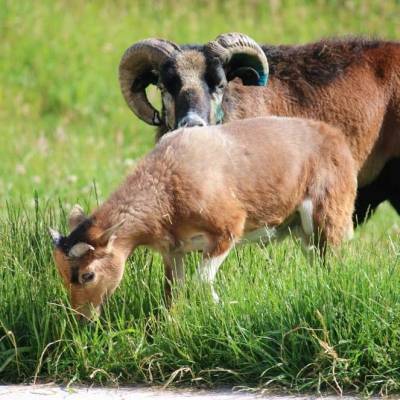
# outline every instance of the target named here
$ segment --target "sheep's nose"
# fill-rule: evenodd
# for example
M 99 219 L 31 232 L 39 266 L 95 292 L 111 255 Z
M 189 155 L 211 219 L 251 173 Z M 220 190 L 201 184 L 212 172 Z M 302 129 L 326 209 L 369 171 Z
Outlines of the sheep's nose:
M 81 276 L 83 282 L 85 283 L 89 282 L 93 280 L 95 275 L 94 272 L 86 272 L 88 273 L 83 273 Z
M 207 124 L 205 120 L 195 113 L 191 112 L 189 112 L 186 116 L 179 121 L 178 126 L 179 128 L 184 127 L 185 127 L 206 126 Z

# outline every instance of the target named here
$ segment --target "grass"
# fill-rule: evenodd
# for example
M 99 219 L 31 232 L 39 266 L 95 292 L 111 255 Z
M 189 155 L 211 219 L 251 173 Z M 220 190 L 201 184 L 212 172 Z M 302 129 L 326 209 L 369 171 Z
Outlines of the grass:
M 131 258 L 121 287 L 107 305 L 102 320 L 90 326 L 78 326 L 69 309 L 67 298 L 53 265 L 47 226 L 59 227 L 65 231 L 65 216 L 71 204 L 79 201 L 88 210 L 108 195 L 139 157 L 153 146 L 153 129 L 136 120 L 124 103 L 117 83 L 117 66 L 123 50 L 138 39 L 153 36 L 165 37 L 181 43 L 207 41 L 224 31 L 243 31 L 261 42 L 280 43 L 306 42 L 324 36 L 351 34 L 365 34 L 395 39 L 400 37 L 400 5 L 398 1 L 305 1 L 300 5 L 293 1 L 175 2 L 141 2 L 15 1 L 0 0 L 0 246 L 0 382 L 54 381 L 111 384 L 144 382 L 148 383 L 216 386 L 225 384 L 258 389 L 279 387 L 295 391 L 352 391 L 365 393 L 392 393 L 400 390 L 400 291 L 398 217 L 388 205 L 384 205 L 370 222 L 357 231 L 356 239 L 330 260 L 328 267 L 307 265 L 298 247 L 289 242 L 266 248 L 251 246 L 236 251 L 220 269 L 217 287 L 223 303 L 216 307 L 190 277 L 183 293 L 176 293 L 173 308 L 166 310 L 162 298 L 162 266 L 158 256 L 146 250 L 137 251 Z M 194 271 L 196 255 L 187 259 L 188 271 Z

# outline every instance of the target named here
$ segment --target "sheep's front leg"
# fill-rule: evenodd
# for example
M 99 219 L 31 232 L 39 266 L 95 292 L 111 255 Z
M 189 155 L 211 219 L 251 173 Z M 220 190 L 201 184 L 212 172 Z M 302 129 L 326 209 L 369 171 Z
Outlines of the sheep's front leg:
M 164 263 L 165 271 L 165 293 L 167 304 L 169 304 L 171 299 L 172 288 L 172 284 L 176 282 L 183 285 L 185 278 L 184 265 L 183 261 L 184 255 L 182 252 L 170 252 L 162 254 Z
M 203 259 L 198 268 L 197 273 L 200 280 L 209 284 L 211 288 L 212 297 L 215 303 L 219 303 L 219 297 L 216 292 L 213 285 L 214 280 L 220 266 L 223 262 L 229 253 L 234 243 L 230 240 L 225 241 L 219 242 L 214 247 L 212 251 L 208 251 L 203 252 Z

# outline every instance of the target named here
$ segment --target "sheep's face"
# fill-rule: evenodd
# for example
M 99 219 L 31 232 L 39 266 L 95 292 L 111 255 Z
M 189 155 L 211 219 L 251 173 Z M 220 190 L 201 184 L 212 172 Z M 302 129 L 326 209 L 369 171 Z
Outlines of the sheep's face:
M 101 306 L 105 299 L 115 291 L 121 280 L 124 268 L 124 263 L 121 257 L 106 248 L 97 248 L 89 249 L 85 254 L 76 257 L 67 254 L 57 246 L 54 251 L 54 255 L 55 263 L 62 278 L 65 286 L 69 292 L 72 308 L 77 312 L 78 318 L 84 317 L 89 320 L 100 314 Z
M 134 44 L 125 51 L 121 59 L 119 70 L 119 77 L 122 93 L 127 103 L 133 112 L 146 123 L 160 127 L 159 133 L 185 126 L 198 126 L 221 123 L 224 117 L 224 111 L 222 105 L 224 94 L 230 95 L 225 91 L 227 82 L 239 77 L 244 85 L 253 85 L 262 86 L 266 85 L 268 78 L 268 61 L 261 47 L 252 38 L 240 33 L 226 33 L 202 46 L 187 45 L 182 47 L 168 40 L 148 38 Z M 158 86 L 162 94 L 162 107 L 161 114 L 150 102 L 146 93 L 146 88 L 152 84 Z
M 169 130 L 181 127 L 202 126 L 221 122 L 223 116 L 222 111 L 222 101 L 223 95 L 227 82 L 224 70 L 220 61 L 218 58 L 206 58 L 202 52 L 195 50 L 187 50 L 181 52 L 173 59 L 168 60 L 161 68 L 158 82 L 158 86 L 161 91 L 163 108 L 162 113 L 164 122 Z
M 106 298 L 114 292 L 122 278 L 125 260 L 122 253 L 118 251 L 115 245 L 116 236 L 112 231 L 108 230 L 100 234 L 92 225 L 91 220 L 86 220 L 81 223 L 66 237 L 62 236 L 56 231 L 51 230 L 54 246 L 54 258 L 58 271 L 69 294 L 72 308 L 77 312 L 78 318 L 91 319 L 100 313 L 102 304 Z

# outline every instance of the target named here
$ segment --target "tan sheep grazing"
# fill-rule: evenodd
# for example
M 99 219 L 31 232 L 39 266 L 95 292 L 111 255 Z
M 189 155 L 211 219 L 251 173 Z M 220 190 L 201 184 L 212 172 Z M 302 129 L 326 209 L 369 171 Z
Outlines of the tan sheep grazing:
M 54 256 L 57 267 L 71 296 L 72 308 L 89 319 L 99 311 L 105 297 L 114 292 L 122 278 L 126 259 L 137 246 L 143 245 L 160 252 L 164 261 L 168 295 L 171 282 L 184 280 L 183 258 L 186 252 L 201 250 L 204 258 L 197 270 L 201 280 L 212 284 L 219 267 L 234 245 L 248 241 L 269 241 L 290 232 L 302 238 L 306 248 L 317 242 L 321 250 L 326 244 L 335 246 L 352 234 L 352 215 L 357 183 L 355 163 L 342 133 L 325 123 L 293 118 L 268 117 L 237 121 L 219 126 L 184 128 L 164 136 L 153 151 L 146 156 L 118 189 L 100 207 L 87 217 L 79 206 L 74 206 L 69 221 L 71 233 L 65 237 L 51 229 L 51 233 L 55 247 Z

